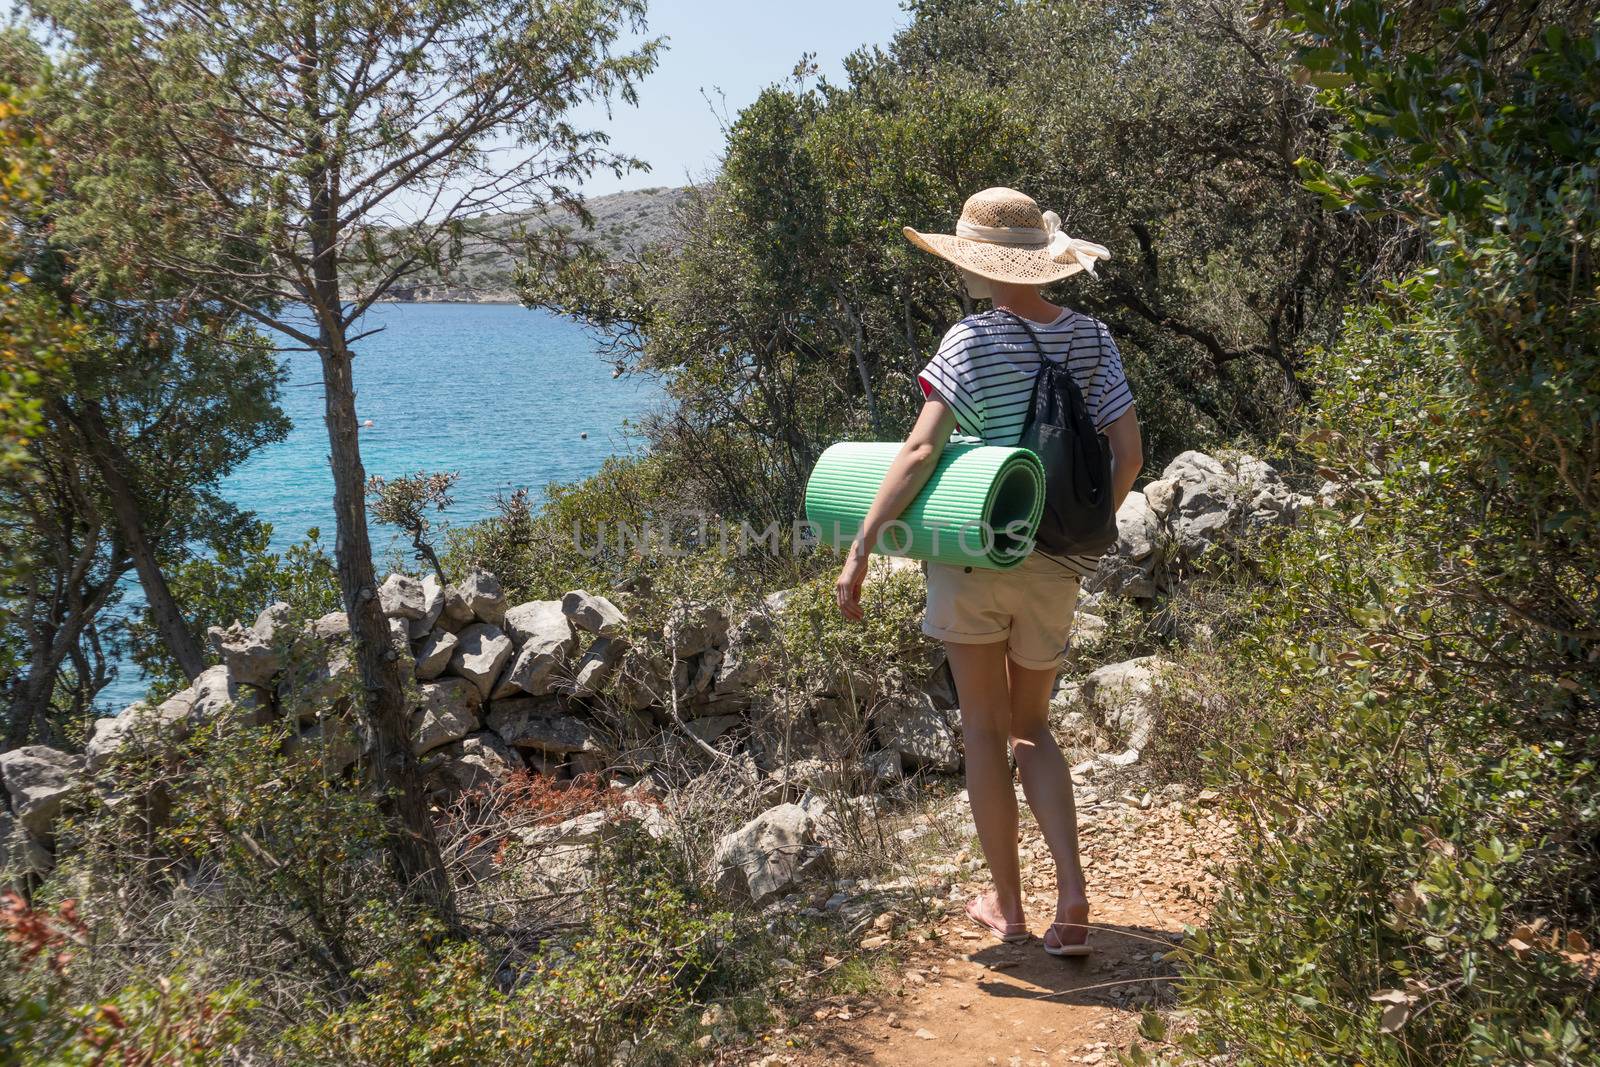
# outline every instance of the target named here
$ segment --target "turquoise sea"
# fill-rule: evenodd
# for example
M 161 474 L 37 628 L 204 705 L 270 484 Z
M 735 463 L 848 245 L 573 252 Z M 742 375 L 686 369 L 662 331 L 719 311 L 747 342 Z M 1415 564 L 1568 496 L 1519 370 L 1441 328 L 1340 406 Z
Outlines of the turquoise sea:
M 446 520 L 460 526 L 494 513 L 495 495 L 528 486 L 537 499 L 550 481 L 571 481 L 595 472 L 607 456 L 640 449 L 628 426 L 661 396 L 658 384 L 635 377 L 616 378 L 590 334 L 571 321 L 514 305 L 454 304 L 382 304 L 366 314 L 361 327 L 380 331 L 356 343 L 357 417 L 373 423 L 361 433 L 365 472 L 389 477 L 421 470 L 460 472 Z M 309 528 L 320 527 L 325 545 L 333 544 L 332 479 L 328 466 L 320 367 L 314 353 L 286 352 L 280 355 L 287 372 L 281 403 L 295 425 L 287 439 L 258 453 L 224 483 L 224 496 L 273 525 L 273 544 L 280 549 L 301 540 Z M 143 695 L 143 684 L 132 667 L 126 665 L 96 703 L 115 711 Z M 403 543 L 393 529 L 373 525 L 373 552 L 380 563 Z M 143 600 L 135 581 L 116 612 L 124 616 L 138 611 Z

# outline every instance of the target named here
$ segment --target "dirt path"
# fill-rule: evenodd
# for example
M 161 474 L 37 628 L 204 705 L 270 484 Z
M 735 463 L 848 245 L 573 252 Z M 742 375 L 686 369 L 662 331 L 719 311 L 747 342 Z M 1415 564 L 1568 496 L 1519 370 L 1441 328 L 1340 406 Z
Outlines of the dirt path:
M 866 1064 L 925 1067 L 1001 1064 L 1010 1067 L 1116 1063 L 1115 1051 L 1129 1045 L 1145 1008 L 1171 1005 L 1170 966 L 1162 959 L 1187 924 L 1203 921 L 1215 885 L 1202 869 L 1226 848 L 1229 834 L 1207 810 L 1174 805 L 1144 810 L 1122 803 L 1088 815 L 1080 830 L 1093 905 L 1095 955 L 1082 960 L 1047 957 L 1038 940 L 1008 946 L 977 930 L 953 900 L 934 937 L 913 948 L 902 972 L 890 980 L 888 992 L 867 998 L 836 998 L 818 1005 L 812 1023 L 793 1034 L 797 1047 L 750 1057 L 746 1062 L 779 1065 Z M 1054 884 L 1046 852 L 1031 827 L 1023 835 L 1027 910 L 1032 928 L 1040 933 L 1053 915 Z M 975 880 L 959 884 L 962 899 L 985 885 Z

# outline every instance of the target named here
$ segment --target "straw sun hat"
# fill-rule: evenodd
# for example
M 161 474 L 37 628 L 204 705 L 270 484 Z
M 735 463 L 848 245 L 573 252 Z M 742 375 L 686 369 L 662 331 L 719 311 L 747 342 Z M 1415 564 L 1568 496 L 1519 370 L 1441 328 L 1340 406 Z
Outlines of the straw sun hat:
M 902 229 L 907 239 L 919 248 L 993 281 L 1045 285 L 1085 270 L 1093 274 L 1096 260 L 1108 259 L 1111 253 L 1101 245 L 1074 238 L 1061 231 L 1059 215 L 1052 211 L 1041 211 L 1034 199 L 1011 188 L 993 187 L 974 194 L 966 200 L 954 234 L 924 233 L 907 226 Z

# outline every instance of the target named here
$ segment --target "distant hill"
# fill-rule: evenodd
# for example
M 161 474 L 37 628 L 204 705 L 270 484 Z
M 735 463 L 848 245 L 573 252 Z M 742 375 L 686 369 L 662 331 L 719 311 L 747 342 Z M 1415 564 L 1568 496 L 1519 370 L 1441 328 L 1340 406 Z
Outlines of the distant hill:
M 590 198 L 585 203 L 595 222 L 593 230 L 576 232 L 577 238 L 612 252 L 630 251 L 657 241 L 669 234 L 673 210 L 689 192 L 691 187 L 654 187 Z M 469 241 L 464 257 L 448 277 L 419 277 L 393 289 L 389 299 L 398 302 L 516 302 L 512 284 L 516 258 L 492 241 Z M 530 225 L 529 213 L 507 213 L 468 220 L 471 231 L 487 235 L 508 231 L 520 225 Z M 561 210 L 547 216 L 546 226 L 576 226 L 576 217 Z

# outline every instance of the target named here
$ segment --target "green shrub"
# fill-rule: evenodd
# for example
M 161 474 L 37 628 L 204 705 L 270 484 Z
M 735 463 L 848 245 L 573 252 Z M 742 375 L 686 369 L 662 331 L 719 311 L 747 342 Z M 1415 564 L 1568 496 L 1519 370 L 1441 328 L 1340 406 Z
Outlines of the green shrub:
M 181 975 L 141 976 L 107 995 L 98 996 L 76 983 L 75 958 L 90 942 L 90 931 L 69 899 L 53 911 L 35 909 L 9 891 L 0 897 L 0 1062 L 29 1064 L 38 1067 L 87 1067 L 104 1063 L 149 1064 L 189 1067 L 226 1062 L 226 1054 L 243 1031 L 243 1013 L 251 1004 L 239 986 L 204 994 L 193 990 Z
M 664 847 L 637 833 L 622 835 L 603 846 L 596 876 L 586 900 L 591 920 L 570 939 L 542 944 L 531 961 L 507 962 L 480 943 L 454 942 L 430 951 L 416 946 L 379 961 L 358 974 L 369 992 L 360 1002 L 286 1034 L 283 1051 L 299 1062 L 382 1067 L 486 1067 L 497 1063 L 525 1067 L 610 1064 L 622 1049 L 644 1050 L 668 1038 L 721 961 L 730 916 L 713 911 L 697 895 Z
M 1308 184 L 1335 205 L 1364 211 L 1428 242 L 1428 266 L 1394 286 L 1384 304 L 1352 313 L 1336 346 L 1314 359 L 1315 403 L 1302 442 L 1334 485 L 1335 507 L 1315 510 L 1296 534 L 1266 551 L 1253 625 L 1221 652 L 1254 736 L 1212 752 L 1211 778 L 1239 820 L 1241 860 L 1208 925 L 1183 951 L 1184 994 L 1197 1019 L 1191 1049 L 1248 1063 L 1569 1064 L 1600 1061 L 1600 792 L 1600 372 L 1600 305 L 1591 246 L 1599 233 L 1600 43 L 1592 13 L 1541 12 L 1534 32 L 1464 9 L 1411 3 L 1288 1 L 1284 24 L 1301 45 L 1300 58 L 1344 123 L 1340 166 L 1305 161 Z

